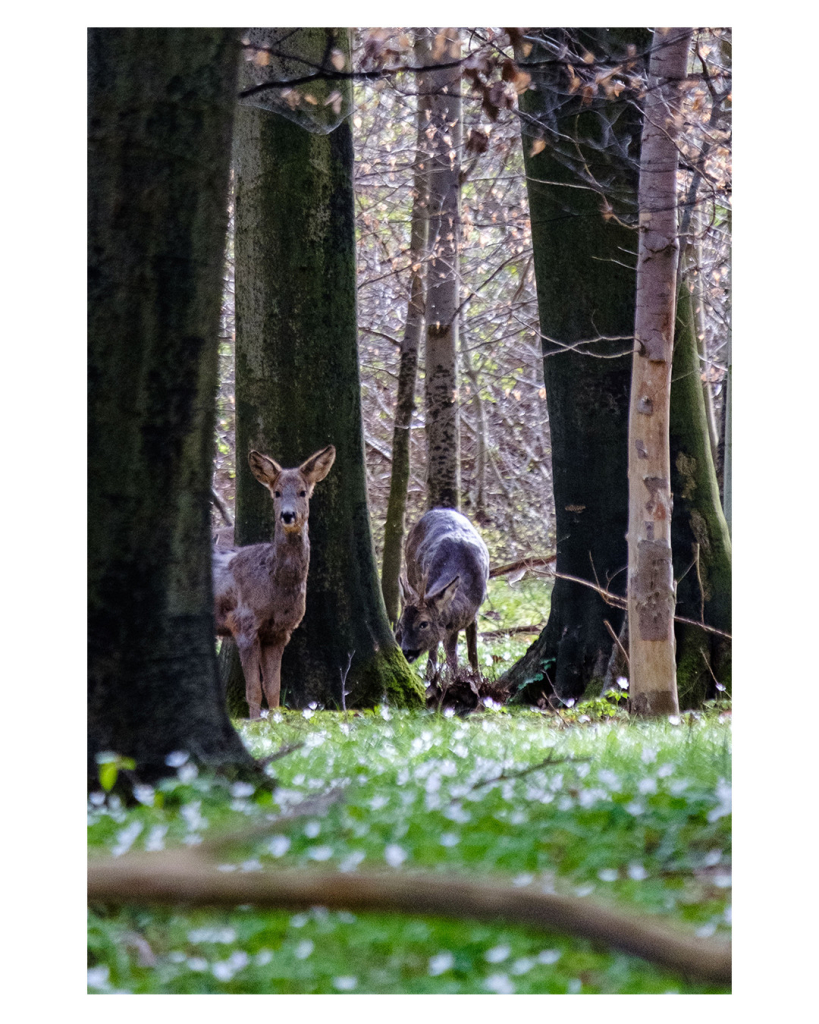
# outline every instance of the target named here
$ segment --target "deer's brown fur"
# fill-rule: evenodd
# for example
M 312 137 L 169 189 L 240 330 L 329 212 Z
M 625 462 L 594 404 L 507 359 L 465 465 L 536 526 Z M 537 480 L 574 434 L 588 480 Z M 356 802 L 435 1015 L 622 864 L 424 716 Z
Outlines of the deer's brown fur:
M 246 685 L 246 696 L 251 718 L 260 718 L 262 691 L 271 710 L 279 705 L 281 682 L 281 661 L 284 648 L 304 616 L 310 549 L 308 530 L 309 502 L 314 486 L 328 474 L 335 458 L 335 448 L 331 445 L 318 452 L 296 469 L 284 469 L 271 458 L 254 451 L 249 454 L 251 470 L 258 481 L 270 491 L 276 513 L 273 542 L 226 550 L 214 549 L 214 588 L 216 631 L 219 636 L 233 636 L 238 648 Z

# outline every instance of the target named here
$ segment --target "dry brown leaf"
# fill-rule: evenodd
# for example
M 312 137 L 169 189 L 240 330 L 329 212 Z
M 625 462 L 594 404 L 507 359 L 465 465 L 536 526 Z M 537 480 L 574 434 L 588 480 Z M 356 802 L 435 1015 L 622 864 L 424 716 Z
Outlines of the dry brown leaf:
M 546 145 L 545 140 L 541 139 L 536 139 L 533 143 L 529 155 L 531 157 L 536 155 L 545 149 Z
M 343 96 L 338 90 L 334 90 L 324 102 L 324 106 L 331 105 L 333 111 L 336 115 L 340 114 Z
M 433 43 L 431 54 L 433 60 L 439 60 L 441 56 L 445 53 L 448 46 L 447 30 L 443 28 L 436 36 Z

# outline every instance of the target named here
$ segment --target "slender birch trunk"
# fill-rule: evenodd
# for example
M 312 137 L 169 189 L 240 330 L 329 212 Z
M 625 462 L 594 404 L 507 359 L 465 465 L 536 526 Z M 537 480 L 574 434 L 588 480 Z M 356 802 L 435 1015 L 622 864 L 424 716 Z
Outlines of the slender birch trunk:
M 460 238 L 460 167 L 461 125 L 460 70 L 456 67 L 430 72 L 430 115 L 426 132 L 432 154 L 429 185 L 430 193 L 429 235 L 431 254 L 427 276 L 427 316 L 425 377 L 428 507 L 440 506 L 458 508 L 460 503 L 459 443 L 457 362 L 459 281 L 458 257 Z M 433 44 L 432 61 L 444 63 L 460 57 L 461 45 L 457 28 L 439 29 Z
M 653 36 L 641 153 L 639 200 L 640 215 L 634 351 L 629 426 L 629 560 L 628 591 L 630 682 L 631 707 L 634 712 L 651 716 L 678 712 L 673 621 L 675 593 L 672 562 L 669 417 L 672 358 L 675 321 L 678 254 L 676 183 L 680 83 L 685 79 L 692 29 L 656 28 Z
M 399 589 L 398 580 L 401 570 L 410 464 L 410 428 L 414 410 L 419 346 L 424 323 L 424 263 L 427 246 L 428 206 L 428 150 L 425 133 L 427 127 L 428 87 L 427 76 L 422 74 L 418 78 L 417 135 L 416 159 L 414 173 L 410 247 L 411 271 L 410 292 L 405 329 L 400 355 L 392 452 L 392 468 L 385 526 L 381 586 L 388 617 L 392 623 L 397 622 L 399 609 Z M 418 29 L 414 48 L 416 64 L 423 66 L 429 59 L 428 29 Z

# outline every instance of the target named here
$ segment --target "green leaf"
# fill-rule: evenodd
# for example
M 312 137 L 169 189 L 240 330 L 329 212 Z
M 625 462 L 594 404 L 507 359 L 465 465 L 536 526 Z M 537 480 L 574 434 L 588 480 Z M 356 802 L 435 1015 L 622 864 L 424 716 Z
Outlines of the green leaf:
M 100 784 L 105 792 L 110 792 L 116 782 L 118 774 L 118 764 L 115 762 L 106 762 L 100 766 L 99 773 Z

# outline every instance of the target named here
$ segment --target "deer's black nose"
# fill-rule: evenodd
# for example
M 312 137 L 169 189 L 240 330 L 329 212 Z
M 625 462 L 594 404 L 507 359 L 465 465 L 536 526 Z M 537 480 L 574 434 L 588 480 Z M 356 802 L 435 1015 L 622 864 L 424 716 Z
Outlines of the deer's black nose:
M 294 512 L 286 511 L 281 512 L 281 518 L 283 522 L 287 525 L 292 524 L 296 520 L 296 516 Z
M 412 663 L 418 658 L 420 654 L 420 650 L 412 650 L 402 649 L 407 662 Z

